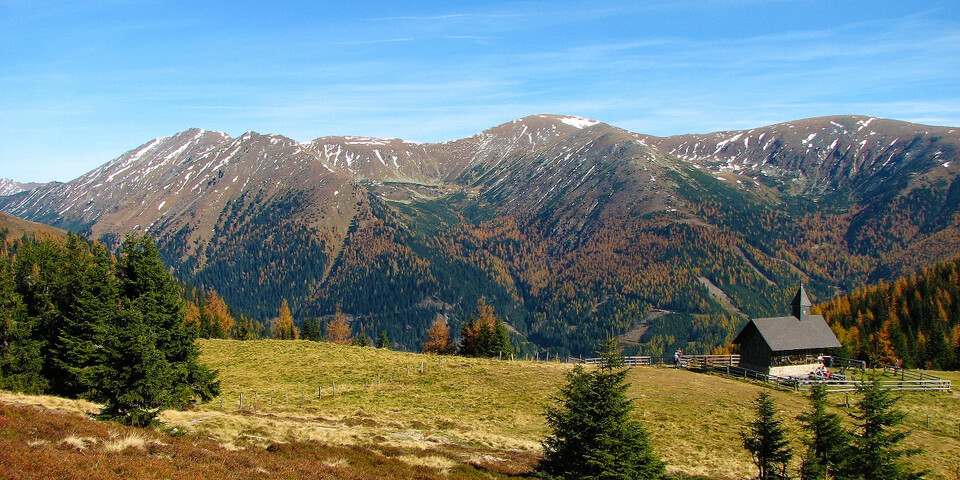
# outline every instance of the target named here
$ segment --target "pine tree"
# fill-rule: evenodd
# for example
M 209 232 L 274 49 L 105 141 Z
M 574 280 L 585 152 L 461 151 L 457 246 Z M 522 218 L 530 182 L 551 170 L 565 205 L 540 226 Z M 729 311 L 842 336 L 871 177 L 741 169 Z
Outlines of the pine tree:
M 451 342 L 450 334 L 450 330 L 447 322 L 437 317 L 426 333 L 428 338 L 423 344 L 423 353 L 448 354 L 453 352 L 454 348 Z
M 560 390 L 555 404 L 548 406 L 545 415 L 551 434 L 542 443 L 544 455 L 537 468 L 538 473 L 546 478 L 567 479 L 663 479 L 665 472 L 664 464 L 654 452 L 648 434 L 642 426 L 630 417 L 633 406 L 632 401 L 626 397 L 625 369 L 619 365 L 613 354 L 608 354 L 609 362 L 599 370 L 587 372 L 580 364 L 567 374 L 567 382 Z
M 355 337 L 352 344 L 355 346 L 366 347 L 371 345 L 371 341 L 365 332 L 361 332 L 359 336 Z
M 828 396 L 825 384 L 814 384 L 810 392 L 810 410 L 797 417 L 809 436 L 804 441 L 808 448 L 803 460 L 800 472 L 802 480 L 820 480 L 834 477 L 847 455 L 847 450 L 852 436 L 843 428 L 841 416 L 827 411 L 827 400 Z
M 909 435 L 909 431 L 894 431 L 890 430 L 901 424 L 907 414 L 894 408 L 900 397 L 893 397 L 889 390 L 883 388 L 877 376 L 858 389 L 861 396 L 853 416 L 857 424 L 857 429 L 854 435 L 850 458 L 846 463 L 842 478 L 852 480 L 884 479 L 889 480 L 910 480 L 923 478 L 926 472 L 914 472 L 902 463 L 902 457 L 920 453 L 920 450 L 899 448 L 898 444 Z
M 88 249 L 87 243 L 78 236 L 69 235 L 65 247 L 68 260 L 64 268 L 76 269 L 65 274 L 65 278 L 72 278 L 81 283 L 82 287 L 70 290 L 68 303 L 64 308 L 63 322 L 60 327 L 59 348 L 50 350 L 72 382 L 60 390 L 62 395 L 92 397 L 97 396 L 97 386 L 94 382 L 93 376 L 99 362 L 99 350 L 104 340 L 106 326 L 117 312 L 117 286 L 111 271 L 111 259 L 105 246 L 97 243 Z
M 119 308 L 107 328 L 106 342 L 100 354 L 102 359 L 96 370 L 105 404 L 100 414 L 104 417 L 135 425 L 149 423 L 160 409 L 169 407 L 184 408 L 195 398 L 206 401 L 219 393 L 219 382 L 215 381 L 216 374 L 198 363 L 199 351 L 195 343 L 195 333 L 184 324 L 185 310 L 179 286 L 162 264 L 156 246 L 149 237 L 129 235 L 121 247 L 121 257 L 114 266 L 119 292 Z
M 146 323 L 143 315 L 130 301 L 125 299 L 115 322 L 109 326 L 103 351 L 102 368 L 97 370 L 98 381 L 106 397 L 106 403 L 99 413 L 99 418 L 134 426 L 146 426 L 152 424 L 162 409 L 174 403 L 171 387 L 177 376 L 161 351 L 157 349 L 155 334 Z
M 258 340 L 264 337 L 265 326 L 256 320 L 241 314 L 239 321 L 236 322 L 230 333 L 231 338 L 238 340 Z
M 42 376 L 43 359 L 41 355 L 40 342 L 30 337 L 30 329 L 25 305 L 14 287 L 13 275 L 7 258 L 0 258 L 0 388 L 34 394 L 45 393 L 49 387 L 49 382 Z
M 788 462 L 792 456 L 788 439 L 786 437 L 787 432 L 780 419 L 776 418 L 776 407 L 768 391 L 761 391 L 754 403 L 757 415 L 755 420 L 749 424 L 749 430 L 740 433 L 745 448 L 752 454 L 753 460 L 759 471 L 758 480 L 770 480 L 787 478 L 786 470 Z
M 391 343 L 387 335 L 387 331 L 381 331 L 381 334 L 376 346 L 379 348 L 390 350 L 392 347 Z
M 313 341 L 322 341 L 322 331 L 319 322 L 315 317 L 311 317 L 304 322 L 302 333 L 302 338 Z
M 476 310 L 469 321 L 461 328 L 461 340 L 458 353 L 462 355 L 476 357 L 497 357 L 503 354 L 513 353 L 513 348 L 510 342 L 505 323 L 496 315 L 492 306 L 487 303 L 485 299 L 481 297 Z

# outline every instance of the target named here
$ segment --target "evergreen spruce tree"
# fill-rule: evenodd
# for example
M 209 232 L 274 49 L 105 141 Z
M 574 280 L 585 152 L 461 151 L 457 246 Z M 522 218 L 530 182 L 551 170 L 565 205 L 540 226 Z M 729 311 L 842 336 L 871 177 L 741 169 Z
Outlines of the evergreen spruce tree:
M 841 418 L 838 414 L 827 412 L 827 400 L 828 396 L 825 384 L 818 383 L 813 385 L 809 395 L 810 405 L 810 410 L 797 417 L 802 426 L 808 433 L 808 438 L 803 440 L 808 449 L 802 461 L 800 473 L 802 480 L 823 480 L 835 477 L 847 455 L 847 450 L 850 444 L 851 436 L 843 427 Z
M 756 410 L 756 419 L 749 424 L 749 430 L 741 433 L 741 437 L 745 448 L 752 454 L 753 460 L 759 471 L 758 480 L 778 480 L 787 478 L 787 465 L 792 455 L 788 439 L 786 438 L 787 430 L 782 424 L 782 420 L 776 418 L 776 407 L 768 391 L 761 391 L 754 403 Z
M 104 417 L 135 425 L 149 423 L 160 409 L 168 407 L 184 408 L 196 397 L 206 401 L 219 393 L 219 382 L 215 381 L 216 373 L 198 364 L 199 351 L 194 341 L 196 333 L 184 323 L 185 309 L 178 285 L 162 264 L 156 246 L 150 238 L 145 236 L 127 236 L 121 248 L 121 256 L 115 265 L 120 307 L 109 327 L 98 372 L 105 404 L 101 413 Z
M 99 414 L 99 418 L 134 426 L 151 425 L 162 409 L 175 402 L 171 386 L 177 376 L 161 351 L 157 349 L 155 334 L 145 322 L 144 316 L 127 300 L 123 300 L 122 311 L 108 329 L 103 351 L 102 368 L 98 369 L 98 381 L 107 400 Z
M 842 476 L 843 479 L 856 480 L 882 479 L 889 480 L 910 480 L 923 478 L 926 472 L 914 472 L 902 463 L 903 457 L 920 453 L 919 450 L 901 448 L 897 445 L 909 435 L 909 431 L 891 430 L 901 424 L 906 414 L 895 407 L 899 398 L 892 396 L 889 390 L 882 388 L 878 376 L 859 388 L 861 398 L 853 415 L 857 425 L 850 457 Z
M 354 338 L 352 345 L 356 346 L 365 347 L 370 346 L 371 342 L 369 338 L 365 332 L 361 332 L 360 335 Z
M 90 376 L 93 367 L 97 362 L 97 348 L 102 342 L 104 324 L 116 309 L 115 287 L 110 269 L 110 258 L 102 244 L 91 252 L 88 243 L 77 235 L 69 234 L 64 244 L 51 240 L 24 243 L 17 257 L 15 268 L 15 286 L 25 304 L 29 327 L 29 343 L 39 347 L 38 358 L 42 365 L 42 375 L 49 383 L 49 393 L 70 397 L 94 397 L 95 389 Z
M 63 374 L 57 393 L 71 397 L 76 396 L 95 398 L 98 394 L 98 387 L 94 379 L 94 373 L 100 361 L 99 350 L 103 343 L 107 324 L 116 313 L 117 291 L 111 270 L 111 259 L 104 245 L 97 243 L 89 251 L 86 242 L 78 236 L 70 234 L 66 243 L 62 275 L 69 281 L 77 282 L 79 286 L 72 286 L 65 289 L 62 299 L 60 324 L 58 328 L 58 341 L 50 350 L 51 359 Z
M 34 394 L 45 393 L 50 386 L 42 374 L 43 361 L 40 342 L 30 337 L 30 327 L 24 303 L 14 287 L 13 274 L 8 258 L 0 258 L 0 388 Z
M 316 317 L 311 317 L 305 321 L 302 331 L 302 338 L 313 341 L 322 341 L 322 330 L 319 322 Z
M 231 338 L 238 340 L 258 340 L 264 337 L 265 325 L 254 319 L 241 314 L 239 319 L 231 329 L 230 334 Z
M 665 466 L 653 450 L 648 433 L 638 422 L 630 418 L 633 407 L 632 401 L 626 397 L 625 369 L 616 360 L 617 355 L 609 355 L 610 361 L 597 371 L 587 371 L 580 364 L 567 374 L 567 383 L 561 388 L 554 405 L 548 406 L 545 416 L 551 433 L 542 443 L 545 455 L 536 469 L 544 478 L 564 479 L 657 479 L 665 477 Z
M 376 346 L 379 348 L 390 350 L 392 347 L 391 343 L 387 335 L 387 331 L 381 331 L 381 334 Z
M 470 320 L 464 324 L 461 330 L 461 338 L 458 353 L 465 356 L 480 357 L 497 357 L 503 354 L 509 355 L 514 351 L 509 339 L 509 335 L 503 320 L 497 317 L 492 306 L 481 297 L 476 310 L 471 316 Z

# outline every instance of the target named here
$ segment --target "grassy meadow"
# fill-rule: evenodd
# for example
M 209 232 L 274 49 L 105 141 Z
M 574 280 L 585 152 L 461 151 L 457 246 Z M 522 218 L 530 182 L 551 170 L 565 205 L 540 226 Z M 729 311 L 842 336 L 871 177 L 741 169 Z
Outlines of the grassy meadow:
M 202 340 L 202 362 L 220 371 L 223 396 L 186 412 L 163 412 L 164 432 L 140 432 L 84 419 L 98 426 L 61 427 L 49 435 L 21 439 L 32 462 L 43 466 L 42 453 L 52 447 L 64 458 L 72 458 L 81 444 L 79 464 L 101 454 L 104 464 L 141 455 L 151 462 L 167 460 L 159 470 L 202 473 L 209 478 L 221 478 L 221 472 L 248 472 L 252 478 L 290 478 L 306 471 L 338 478 L 522 478 L 537 461 L 540 440 L 547 434 L 542 412 L 572 366 L 565 364 L 441 357 L 302 341 L 252 341 Z M 678 478 L 742 479 L 756 475 L 748 453 L 741 447 L 739 432 L 753 416 L 751 402 L 763 387 L 756 384 L 670 368 L 641 367 L 630 370 L 628 396 L 635 399 L 635 415 L 652 434 L 655 448 Z M 907 393 L 898 406 L 908 414 L 905 426 L 913 432 L 905 444 L 925 450 L 910 461 L 918 467 L 929 469 L 933 479 L 957 479 L 960 466 L 960 397 L 955 393 Z M 83 419 L 75 413 L 96 411 L 97 405 L 48 397 L 31 397 L 0 392 L 0 404 L 30 407 L 19 416 L 34 415 L 37 407 L 57 412 L 56 420 Z M 774 391 L 774 400 L 796 437 L 801 434 L 794 418 L 807 407 L 806 399 L 797 393 Z M 837 411 L 844 411 L 845 394 L 833 394 L 831 401 Z M 5 410 L 0 413 L 0 434 L 11 423 Z M 140 435 L 129 448 L 116 445 L 121 439 Z M 958 384 L 960 373 L 934 373 Z M 795 438 L 797 457 L 802 450 L 799 438 Z M 100 427 L 101 434 L 81 432 Z M 121 456 L 106 453 L 120 448 Z M 0 473 L 6 471 L 0 454 Z M 138 474 L 137 478 L 165 478 Z M 241 392 L 244 406 L 238 410 Z

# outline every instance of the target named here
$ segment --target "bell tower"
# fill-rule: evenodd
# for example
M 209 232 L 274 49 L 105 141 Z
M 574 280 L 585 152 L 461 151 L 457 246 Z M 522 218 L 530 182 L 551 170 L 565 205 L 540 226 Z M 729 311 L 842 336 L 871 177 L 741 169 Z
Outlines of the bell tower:
M 807 295 L 802 282 L 792 302 L 792 315 L 802 322 L 809 317 L 812 304 Z

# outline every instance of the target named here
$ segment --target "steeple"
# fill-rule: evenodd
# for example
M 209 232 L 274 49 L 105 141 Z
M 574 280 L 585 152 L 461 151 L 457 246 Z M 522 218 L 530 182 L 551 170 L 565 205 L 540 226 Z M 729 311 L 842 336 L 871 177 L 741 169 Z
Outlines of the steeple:
M 805 320 L 809 317 L 812 304 L 806 293 L 802 283 L 801 283 L 796 295 L 792 302 L 792 312 L 794 317 L 801 321 Z

